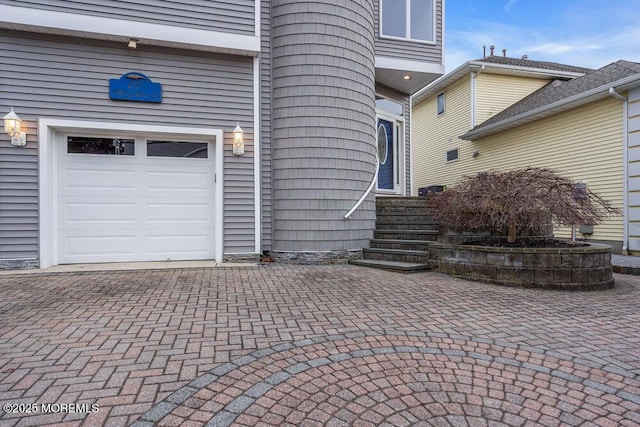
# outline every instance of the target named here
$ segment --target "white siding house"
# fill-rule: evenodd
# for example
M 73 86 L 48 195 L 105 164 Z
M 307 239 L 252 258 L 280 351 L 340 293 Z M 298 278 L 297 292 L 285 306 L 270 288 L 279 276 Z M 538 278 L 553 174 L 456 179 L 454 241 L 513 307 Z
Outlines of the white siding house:
M 480 74 L 477 67 L 471 74 L 454 80 L 449 74 L 428 86 L 413 98 L 414 118 L 414 193 L 418 186 L 441 185 L 452 186 L 463 177 L 489 170 L 507 170 L 526 167 L 540 167 L 549 168 L 577 182 L 581 182 L 620 209 L 623 215 L 612 217 L 577 237 L 591 241 L 609 243 L 618 252 L 640 251 L 640 236 L 637 225 L 639 220 L 636 176 L 640 174 L 637 152 L 637 88 L 640 84 L 640 64 L 619 61 L 596 70 L 576 70 L 560 64 L 551 65 L 546 78 L 524 77 L 525 68 L 535 65 L 535 61 L 496 58 L 488 61 L 512 62 L 509 71 L 491 72 L 488 64 Z M 439 117 L 435 114 L 437 94 L 443 92 L 448 95 L 446 112 Z M 454 148 L 458 150 L 458 159 L 446 161 L 446 152 Z M 565 228 L 554 231 L 557 237 L 571 237 L 571 230 Z M 578 72 L 573 77 L 566 72 Z M 519 69 L 513 67 L 520 62 Z M 449 103 L 451 97 L 456 103 Z

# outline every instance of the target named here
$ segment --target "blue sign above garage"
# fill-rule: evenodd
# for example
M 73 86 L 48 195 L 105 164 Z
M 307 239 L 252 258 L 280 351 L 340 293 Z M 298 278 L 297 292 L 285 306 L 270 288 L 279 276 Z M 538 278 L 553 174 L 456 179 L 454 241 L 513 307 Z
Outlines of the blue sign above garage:
M 138 72 L 129 72 L 116 79 L 110 79 L 109 84 L 109 99 L 141 102 L 158 103 L 162 103 L 162 85 L 151 81 L 146 75 Z

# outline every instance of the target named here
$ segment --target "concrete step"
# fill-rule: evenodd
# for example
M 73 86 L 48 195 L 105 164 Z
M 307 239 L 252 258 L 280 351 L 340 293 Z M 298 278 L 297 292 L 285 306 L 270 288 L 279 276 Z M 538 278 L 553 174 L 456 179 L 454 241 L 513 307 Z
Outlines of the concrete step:
M 402 215 L 406 214 L 411 215 L 418 215 L 429 216 L 431 211 L 426 209 L 424 206 L 395 206 L 385 206 L 377 207 L 376 211 L 377 215 Z
M 437 225 L 437 222 L 430 217 L 430 216 L 423 213 L 422 214 L 400 213 L 385 213 L 381 214 L 376 212 L 376 223 L 397 223 L 401 224 L 414 223 L 427 223 Z
M 411 201 L 424 201 L 426 197 L 410 196 L 381 196 L 376 198 L 376 202 L 393 203 L 401 202 L 406 201 L 404 202 Z
M 409 230 L 387 229 L 378 229 L 374 231 L 374 235 L 375 239 L 391 239 L 408 240 L 431 241 L 437 241 L 438 231 L 436 230 Z
M 438 230 L 438 225 L 435 221 L 425 220 L 410 222 L 386 221 L 383 219 L 378 219 L 376 222 L 376 230 L 388 230 L 392 229 L 399 230 Z
M 428 251 L 428 246 L 433 242 L 424 240 L 416 240 L 394 239 L 371 239 L 371 248 L 394 249 L 411 250 Z
M 430 212 L 425 206 L 423 201 L 419 203 L 415 202 L 416 203 L 399 204 L 376 204 L 376 209 L 378 212 L 409 211 L 416 211 L 416 210 L 424 212 Z
M 405 262 L 412 263 L 426 263 L 427 261 L 428 251 L 393 249 L 371 248 L 363 248 L 363 259 Z
M 424 207 L 425 202 L 425 198 L 376 198 L 376 208 L 389 207 L 393 206 L 398 207 L 404 206 L 405 207 Z
M 431 267 L 425 263 L 412 263 L 392 261 L 361 259 L 359 260 L 349 260 L 350 264 L 380 269 L 408 274 L 409 273 L 414 273 L 422 271 L 431 270 Z

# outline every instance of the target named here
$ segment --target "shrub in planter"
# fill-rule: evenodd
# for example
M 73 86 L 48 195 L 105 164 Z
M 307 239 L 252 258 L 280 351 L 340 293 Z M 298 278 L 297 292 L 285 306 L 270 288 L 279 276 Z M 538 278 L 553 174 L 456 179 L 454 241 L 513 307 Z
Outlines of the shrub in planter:
M 505 172 L 490 172 L 467 178 L 460 184 L 444 192 L 428 195 L 426 204 L 431 216 L 443 225 L 446 233 L 452 232 L 448 243 L 435 243 L 429 247 L 429 261 L 439 271 L 479 281 L 486 281 L 503 285 L 560 289 L 584 290 L 607 289 L 614 285 L 610 260 L 611 246 L 593 244 L 580 247 L 570 243 L 549 239 L 541 241 L 540 236 L 549 236 L 551 222 L 558 225 L 597 224 L 620 211 L 582 185 L 577 185 L 547 169 L 527 168 Z M 530 238 L 519 247 L 515 244 L 519 233 Z M 506 229 L 507 240 L 491 240 Z M 483 234 L 481 243 L 467 240 L 475 234 L 476 239 Z
M 430 194 L 425 203 L 433 218 L 446 227 L 461 231 L 493 230 L 507 230 L 507 242 L 515 243 L 518 230 L 535 230 L 546 229 L 550 221 L 559 226 L 587 225 L 598 225 L 611 215 L 621 213 L 618 209 L 583 185 L 576 184 L 548 169 L 540 168 L 523 168 L 504 172 L 494 171 L 479 174 L 473 177 L 467 177 L 459 184 L 444 192 Z

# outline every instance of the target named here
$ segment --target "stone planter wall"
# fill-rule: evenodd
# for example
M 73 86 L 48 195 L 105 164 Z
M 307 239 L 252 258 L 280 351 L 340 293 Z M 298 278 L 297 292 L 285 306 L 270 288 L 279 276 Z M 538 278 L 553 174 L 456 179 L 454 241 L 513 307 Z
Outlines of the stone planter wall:
M 438 239 L 439 242 L 457 245 L 467 242 L 488 237 L 493 239 L 506 241 L 507 237 L 507 230 L 488 230 L 464 231 L 441 225 L 439 228 L 440 232 Z M 532 228 L 518 228 L 516 232 L 517 238 L 525 238 L 529 240 L 538 240 L 553 239 L 553 225 L 550 223 L 538 227 Z
M 504 285 L 552 289 L 585 290 L 607 289 L 614 286 L 611 261 L 611 246 L 602 244 L 594 244 L 572 248 L 507 248 L 435 243 L 429 246 L 429 262 L 440 272 L 473 280 L 489 282 Z

